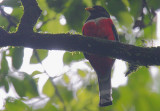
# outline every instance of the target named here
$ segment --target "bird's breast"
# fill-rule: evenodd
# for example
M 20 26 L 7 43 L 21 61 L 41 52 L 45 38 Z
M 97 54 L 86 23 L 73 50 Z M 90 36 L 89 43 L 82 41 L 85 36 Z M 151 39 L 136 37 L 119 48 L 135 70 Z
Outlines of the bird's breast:
M 113 32 L 112 29 L 112 25 L 113 23 L 111 19 L 110 18 L 100 17 L 100 18 L 88 20 L 84 25 L 83 30 L 83 34 L 87 36 L 97 37 L 101 38 L 105 38 L 110 40 L 114 40 Z

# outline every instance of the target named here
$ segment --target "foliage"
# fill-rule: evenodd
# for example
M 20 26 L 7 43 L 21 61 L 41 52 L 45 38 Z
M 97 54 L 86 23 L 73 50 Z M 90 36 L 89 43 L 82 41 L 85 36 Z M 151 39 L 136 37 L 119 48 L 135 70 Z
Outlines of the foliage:
M 65 52 L 63 58 L 64 67 L 67 66 L 71 70 L 62 73 L 63 77 L 58 77 L 54 74 L 52 78 L 46 71 L 41 62 L 48 56 L 48 51 L 44 50 L 34 50 L 30 58 L 29 57 L 30 64 L 41 64 L 45 71 L 39 71 L 35 70 L 32 74 L 27 74 L 27 72 L 21 72 L 21 67 L 24 61 L 24 52 L 25 48 L 19 47 L 6 47 L 0 49 L 0 87 L 4 89 L 6 93 L 14 89 L 16 97 L 7 97 L 3 108 L 7 111 L 23 111 L 21 110 L 30 111 L 72 111 L 96 111 L 100 110 L 117 111 L 159 111 L 160 93 L 159 80 L 160 76 L 158 74 L 154 79 L 151 75 L 149 68 L 144 67 L 138 68 L 138 70 L 129 76 L 128 83 L 125 85 L 117 88 L 113 88 L 113 105 L 111 106 L 102 108 L 98 107 L 98 102 L 99 102 L 97 81 L 90 65 L 84 59 L 82 52 Z M 122 42 L 128 43 L 144 47 L 152 40 L 152 41 L 157 39 L 156 34 L 156 30 L 155 11 L 159 9 L 160 0 L 36 0 L 43 11 L 34 29 L 34 30 L 39 32 L 60 33 L 81 33 L 81 29 L 84 23 L 87 18 L 88 14 L 84 9 L 86 7 L 96 5 L 100 5 L 104 7 L 109 11 L 119 33 L 121 41 Z M 17 26 L 23 13 L 23 8 L 22 8 L 19 0 L 4 0 L 0 5 L 0 26 L 3 26 L 7 30 L 11 32 L 16 31 L 15 23 Z M 39 90 L 40 78 L 44 73 L 48 78 L 42 86 L 42 91 Z M 72 68 L 77 62 L 82 62 L 90 69 L 76 68 L 77 69 Z M 14 11 L 9 15 L 3 15 L 4 11 L 3 12 L 4 7 L 11 7 Z M 78 77 L 77 82 L 81 85 L 71 84 L 75 76 Z M 61 22 L 62 17 L 66 20 L 66 24 L 62 24 Z

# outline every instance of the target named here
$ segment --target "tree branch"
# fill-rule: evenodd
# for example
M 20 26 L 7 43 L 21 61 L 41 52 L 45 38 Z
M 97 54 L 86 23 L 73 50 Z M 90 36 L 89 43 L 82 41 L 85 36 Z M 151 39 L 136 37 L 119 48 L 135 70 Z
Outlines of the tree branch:
M 33 28 L 37 21 L 41 13 L 41 10 L 38 5 L 36 1 L 37 0 L 21 0 L 22 4 L 24 7 L 24 13 L 21 19 L 21 21 L 19 25 L 17 33 L 18 32 L 25 33 L 25 34 L 30 33 L 34 32 L 33 31 Z
M 57 50 L 75 51 L 79 51 L 91 53 L 105 56 L 109 56 L 114 58 L 121 59 L 125 61 L 139 65 L 145 65 L 143 66 L 152 65 L 160 65 L 160 56 L 159 58 L 160 52 L 160 47 L 145 48 L 126 44 L 118 42 L 110 41 L 104 39 L 100 39 L 91 37 L 86 37 L 81 35 L 63 34 L 47 34 L 35 33 L 31 33 L 27 35 L 18 33 L 6 34 L 6 31 L 5 34 L 1 34 L 0 37 L 0 47 L 9 46 L 18 46 L 29 47 L 35 49 Z M 1 28 L 0 33 L 3 32 Z
M 21 0 L 24 7 L 24 14 L 21 20 L 20 24 L 16 33 L 8 33 L 0 27 L 0 47 L 9 46 L 18 46 L 29 47 L 35 49 L 57 50 L 75 51 L 79 51 L 96 54 L 104 56 L 108 56 L 119 59 L 138 65 L 145 65 L 143 66 L 152 65 L 160 65 L 160 56 L 159 58 L 160 52 L 160 47 L 146 48 L 134 46 L 112 41 L 104 40 L 106 39 L 101 39 L 90 37 L 86 37 L 81 35 L 63 34 L 48 34 L 34 33 L 33 31 L 33 27 L 37 21 L 41 13 L 41 9 L 39 8 L 37 3 L 36 0 Z M 30 17 L 28 20 L 28 16 Z

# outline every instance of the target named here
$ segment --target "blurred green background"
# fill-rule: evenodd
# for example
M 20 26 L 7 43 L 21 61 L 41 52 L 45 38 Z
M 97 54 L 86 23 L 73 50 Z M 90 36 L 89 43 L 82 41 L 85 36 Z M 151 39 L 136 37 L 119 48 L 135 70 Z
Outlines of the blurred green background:
M 49 56 L 49 51 L 45 50 L 30 50 L 31 57 L 26 59 L 30 65 L 40 65 L 42 70 L 35 69 L 31 73 L 21 70 L 21 67 L 24 61 L 26 61 L 24 52 L 25 48 L 21 47 L 4 47 L 0 49 L 0 90 L 1 88 L 0 96 L 3 89 L 7 98 L 0 98 L 1 106 L 1 110 L 12 111 L 105 111 L 103 110 L 112 111 L 160 111 L 160 75 L 159 66 L 145 67 L 141 67 L 135 72 L 130 75 L 126 84 L 117 88 L 113 88 L 113 105 L 111 106 L 101 108 L 98 106 L 99 100 L 97 79 L 95 73 L 88 62 L 84 58 L 83 54 L 80 52 L 63 52 L 64 54 L 62 59 L 64 70 L 60 73 L 60 77 L 55 74 L 49 74 L 45 68 L 46 66 L 42 63 L 45 58 Z M 82 34 L 81 30 L 84 23 L 88 16 L 88 14 L 83 8 L 96 5 L 100 5 L 108 10 L 119 34 L 121 42 L 143 47 L 150 46 L 156 46 L 160 43 L 156 42 L 159 40 L 156 34 L 157 29 L 156 28 L 158 19 L 156 13 L 160 8 L 160 0 L 36 0 L 42 10 L 42 14 L 33 30 L 36 32 L 43 33 L 65 33 Z M 18 24 L 23 14 L 23 7 L 21 4 L 20 0 L 0 0 L 0 26 L 9 32 L 15 32 Z M 74 67 L 79 62 L 81 66 Z M 76 85 L 72 80 L 77 81 Z M 84 69 L 82 65 L 86 66 Z M 44 80 L 42 79 L 44 75 Z M 53 67 L 53 69 L 57 67 Z

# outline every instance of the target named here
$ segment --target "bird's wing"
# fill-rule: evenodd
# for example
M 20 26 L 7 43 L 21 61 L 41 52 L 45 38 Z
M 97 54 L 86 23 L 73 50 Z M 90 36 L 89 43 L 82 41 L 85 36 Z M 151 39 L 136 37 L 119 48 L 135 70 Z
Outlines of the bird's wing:
M 112 28 L 114 36 L 116 41 L 120 41 L 119 38 L 116 28 L 115 28 L 114 24 L 112 24 Z
M 87 53 L 84 52 L 83 55 L 84 55 L 87 60 L 88 58 L 89 57 Z M 84 34 L 84 27 L 86 26 L 83 26 L 82 31 L 83 36 Z

